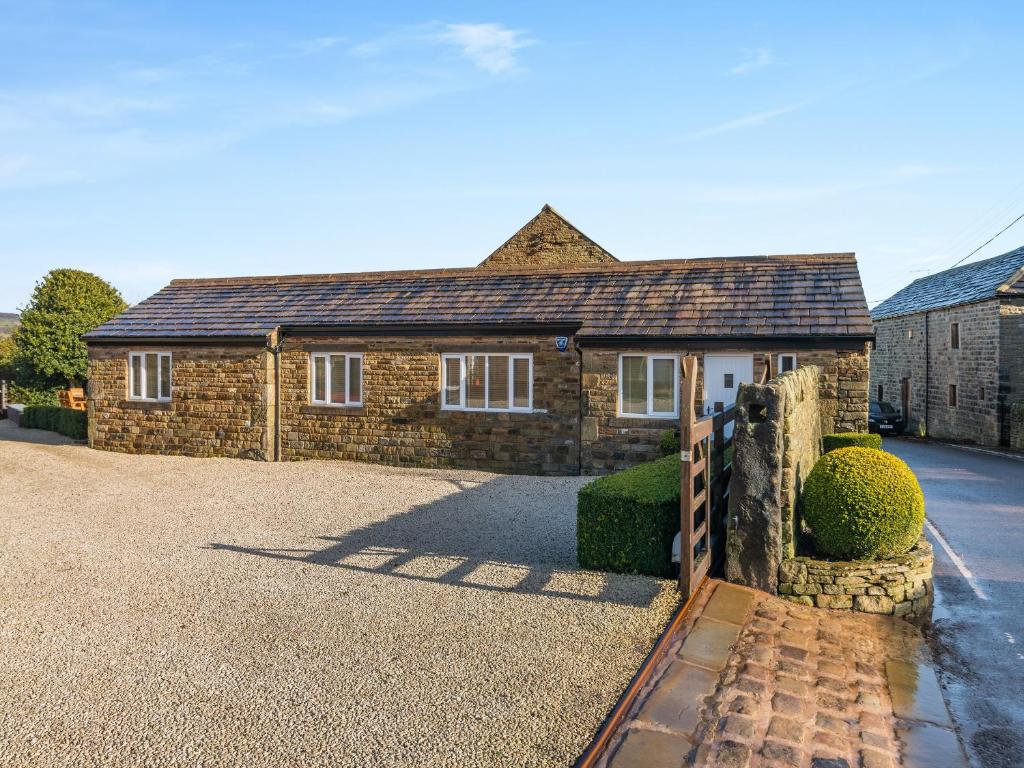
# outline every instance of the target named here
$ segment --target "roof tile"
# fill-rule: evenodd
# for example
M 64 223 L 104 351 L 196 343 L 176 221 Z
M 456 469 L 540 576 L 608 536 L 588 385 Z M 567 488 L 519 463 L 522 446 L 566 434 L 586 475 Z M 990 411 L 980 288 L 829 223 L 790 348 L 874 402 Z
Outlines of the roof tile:
M 278 327 L 309 326 L 331 328 L 350 326 L 464 325 L 579 324 L 579 336 L 833 335 L 866 336 L 872 332 L 854 254 L 816 254 L 810 255 L 625 262 L 575 266 L 507 268 L 503 270 L 451 269 L 421 271 L 177 280 L 149 298 L 86 335 L 87 339 L 134 337 L 153 338 L 263 336 Z

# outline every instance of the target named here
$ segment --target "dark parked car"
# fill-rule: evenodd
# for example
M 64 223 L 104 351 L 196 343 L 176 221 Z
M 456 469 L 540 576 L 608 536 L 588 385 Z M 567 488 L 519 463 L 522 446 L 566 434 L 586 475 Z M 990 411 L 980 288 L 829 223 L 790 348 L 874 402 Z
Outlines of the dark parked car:
M 905 427 L 903 416 L 898 409 L 888 402 L 870 402 L 869 407 L 869 417 L 868 422 L 869 432 L 874 432 L 882 434 L 903 434 Z

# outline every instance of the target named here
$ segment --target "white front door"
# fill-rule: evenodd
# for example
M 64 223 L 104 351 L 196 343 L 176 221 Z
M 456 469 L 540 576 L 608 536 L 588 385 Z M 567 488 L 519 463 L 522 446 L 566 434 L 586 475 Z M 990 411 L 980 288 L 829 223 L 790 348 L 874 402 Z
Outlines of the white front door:
M 705 354 L 704 359 L 704 396 L 705 414 L 713 413 L 715 404 L 721 402 L 725 408 L 735 403 L 738 389 L 740 383 L 753 383 L 754 362 L 752 354 Z

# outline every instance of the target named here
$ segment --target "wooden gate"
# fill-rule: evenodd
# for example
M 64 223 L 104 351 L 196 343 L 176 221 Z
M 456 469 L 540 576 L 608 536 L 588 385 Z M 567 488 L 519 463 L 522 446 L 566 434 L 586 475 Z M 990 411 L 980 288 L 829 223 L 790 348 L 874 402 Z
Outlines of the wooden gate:
M 728 491 L 731 473 L 732 437 L 726 437 L 726 425 L 735 419 L 735 404 L 725 408 L 723 403 L 715 403 L 713 415 L 698 417 L 699 410 L 695 405 L 698 367 L 698 360 L 691 355 L 682 359 L 682 377 L 680 438 L 681 456 L 680 562 L 679 587 L 686 599 L 697 591 L 709 573 L 723 562 L 727 527 Z

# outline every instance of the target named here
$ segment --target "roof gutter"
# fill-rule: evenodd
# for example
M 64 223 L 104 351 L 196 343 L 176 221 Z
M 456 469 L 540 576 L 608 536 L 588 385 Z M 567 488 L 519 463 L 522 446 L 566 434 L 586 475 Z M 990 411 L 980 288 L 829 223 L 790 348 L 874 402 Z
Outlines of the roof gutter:
M 413 336 L 452 336 L 470 333 L 505 334 L 529 333 L 534 334 L 549 334 L 556 331 L 574 332 L 583 324 L 579 322 L 553 321 L 551 322 L 507 323 L 496 322 L 492 323 L 393 323 L 333 325 L 281 325 L 281 330 L 286 331 L 293 336 L 386 336 L 390 335 Z
M 859 349 L 868 341 L 875 341 L 874 333 L 854 335 L 766 335 L 723 336 L 713 334 L 694 336 L 626 335 L 580 335 L 576 337 L 578 346 L 630 348 L 642 347 L 677 348 L 712 347 L 716 349 L 729 349 L 746 350 L 755 349 L 778 350 L 782 345 L 789 349 L 816 349 L 825 346 L 830 348 Z
M 180 346 L 202 344 L 210 346 L 262 346 L 266 343 L 267 333 L 253 336 L 118 336 L 82 337 L 88 346 L 139 345 Z

